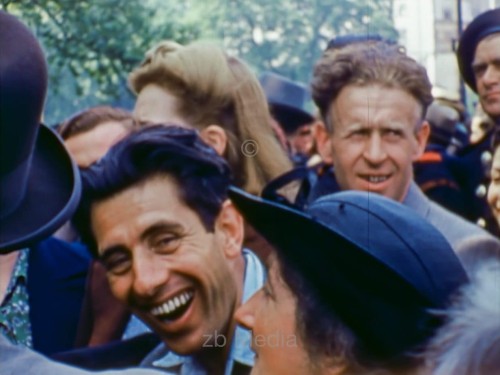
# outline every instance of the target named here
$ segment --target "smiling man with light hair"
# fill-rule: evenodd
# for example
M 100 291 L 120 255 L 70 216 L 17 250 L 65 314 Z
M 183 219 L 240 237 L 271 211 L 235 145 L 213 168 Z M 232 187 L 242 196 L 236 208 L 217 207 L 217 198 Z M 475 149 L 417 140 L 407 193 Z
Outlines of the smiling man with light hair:
M 333 168 L 319 175 L 308 198 L 311 202 L 320 196 L 339 190 L 357 190 L 368 191 L 388 197 L 409 206 L 439 229 L 455 250 L 467 237 L 476 236 L 486 243 L 499 241 L 482 229 L 464 220 L 428 199 L 413 181 L 413 163 L 423 154 L 431 128 L 424 116 L 432 100 L 431 85 L 425 69 L 406 54 L 402 47 L 382 40 L 354 42 L 338 49 L 328 49 L 316 64 L 312 84 L 313 98 L 320 111 L 323 122 L 316 125 L 315 132 L 318 148 L 325 157 L 333 160 Z

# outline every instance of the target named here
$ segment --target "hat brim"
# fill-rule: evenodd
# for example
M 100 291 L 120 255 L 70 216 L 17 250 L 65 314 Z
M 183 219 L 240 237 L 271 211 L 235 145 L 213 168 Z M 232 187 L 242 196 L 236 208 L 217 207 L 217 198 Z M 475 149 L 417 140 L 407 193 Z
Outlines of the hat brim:
M 333 260 L 336 264 L 345 263 L 345 267 L 351 267 L 354 262 L 361 261 L 354 268 L 357 273 L 360 269 L 376 267 L 377 272 L 393 275 L 398 281 L 407 282 L 399 273 L 385 262 L 377 258 L 372 251 L 366 249 L 361 245 L 341 232 L 327 226 L 309 214 L 291 207 L 252 195 L 232 185 L 229 190 L 229 197 L 235 206 L 250 225 L 262 235 L 279 251 L 292 261 L 304 269 L 305 273 L 311 272 L 315 279 L 318 270 L 327 263 L 327 270 L 331 270 Z M 328 276 L 327 284 L 331 282 Z
M 327 307 L 348 326 L 352 329 L 364 345 L 368 355 L 372 355 L 378 359 L 398 359 L 408 349 L 421 342 L 429 336 L 422 327 L 427 326 L 428 314 L 427 309 L 432 303 L 394 270 L 350 239 L 321 223 L 311 216 L 283 205 L 256 197 L 236 188 L 231 188 L 229 194 L 230 199 L 248 223 L 253 227 L 273 246 L 283 259 L 300 273 Z
M 38 133 L 31 164 L 26 192 L 18 207 L 10 214 L 0 219 L 0 253 L 4 253 L 29 246 L 35 242 L 49 236 L 70 218 L 76 209 L 80 198 L 81 190 L 81 184 L 78 169 L 66 150 L 62 141 L 52 130 L 42 124 Z

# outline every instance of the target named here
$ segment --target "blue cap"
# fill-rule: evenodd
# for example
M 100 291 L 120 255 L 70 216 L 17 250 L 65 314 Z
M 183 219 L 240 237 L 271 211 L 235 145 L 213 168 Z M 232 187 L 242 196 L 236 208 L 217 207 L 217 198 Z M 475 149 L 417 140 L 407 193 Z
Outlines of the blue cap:
M 376 360 L 400 360 L 429 339 L 441 322 L 429 311 L 446 307 L 452 295 L 467 279 L 464 269 L 448 242 L 438 230 L 415 212 L 402 204 L 379 195 L 367 192 L 355 191 L 342 192 L 326 196 L 314 202 L 303 212 L 290 207 L 250 195 L 232 187 L 230 197 L 245 219 L 276 248 L 282 258 L 299 271 L 310 284 L 324 304 L 353 331 L 360 342 L 364 356 Z

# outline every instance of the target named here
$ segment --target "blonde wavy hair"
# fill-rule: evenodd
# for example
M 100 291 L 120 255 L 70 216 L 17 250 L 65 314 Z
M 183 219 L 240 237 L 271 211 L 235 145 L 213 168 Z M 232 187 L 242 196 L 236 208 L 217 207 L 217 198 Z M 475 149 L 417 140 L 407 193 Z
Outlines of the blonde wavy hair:
M 291 164 L 285 152 L 278 142 L 271 127 L 271 119 L 265 96 L 256 77 L 246 64 L 237 58 L 228 56 L 219 46 L 205 42 L 197 42 L 184 46 L 171 41 L 162 41 L 146 53 L 144 62 L 129 74 L 129 84 L 134 93 L 139 94 L 144 87 L 150 84 L 155 84 L 167 90 L 178 99 L 178 112 L 188 123 L 200 130 L 212 124 L 217 124 L 225 130 L 228 140 L 224 156 L 228 161 L 235 177 L 235 183 L 247 191 L 258 194 L 267 182 L 290 169 Z

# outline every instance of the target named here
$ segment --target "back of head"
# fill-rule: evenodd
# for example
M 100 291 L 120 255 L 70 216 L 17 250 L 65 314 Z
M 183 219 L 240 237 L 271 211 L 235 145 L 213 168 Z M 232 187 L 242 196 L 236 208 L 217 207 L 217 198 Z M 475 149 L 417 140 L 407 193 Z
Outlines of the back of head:
M 130 86 L 136 94 L 149 84 L 155 84 L 167 90 L 177 98 L 179 114 L 190 124 L 199 129 L 203 129 L 210 125 L 219 125 L 225 130 L 228 140 L 225 156 L 235 173 L 235 183 L 250 191 L 259 191 L 266 182 L 287 170 L 290 166 L 287 157 L 275 138 L 270 125 L 270 119 L 266 101 L 257 79 L 248 67 L 239 59 L 227 56 L 222 49 L 213 44 L 198 42 L 183 46 L 173 42 L 165 41 L 160 43 L 147 52 L 146 57 L 142 64 L 129 75 Z M 258 151 L 249 156 L 244 153 L 245 141 L 257 144 Z
M 134 125 L 134 121 L 131 113 L 123 109 L 107 106 L 98 106 L 96 107 L 92 107 L 75 114 L 71 117 L 59 125 L 58 130 L 59 133 L 64 140 L 76 135 L 84 133 L 91 130 L 104 123 L 112 121 L 121 123 L 126 128 L 131 130 Z
M 454 134 L 458 123 L 460 119 L 460 115 L 458 111 L 450 106 L 435 101 L 427 108 L 426 119 L 431 126 L 430 143 L 432 143 L 447 146 L 449 145 Z
M 339 49 L 332 49 L 326 50 L 315 66 L 312 83 L 312 96 L 321 113 L 322 117 L 326 120 L 330 105 L 344 87 L 348 85 L 356 85 L 363 86 L 376 84 L 392 88 L 402 89 L 412 95 L 422 105 L 422 119 L 425 115 L 426 110 L 432 101 L 431 84 L 424 67 L 408 56 L 402 48 L 395 44 L 383 41 L 370 41 L 349 44 Z

